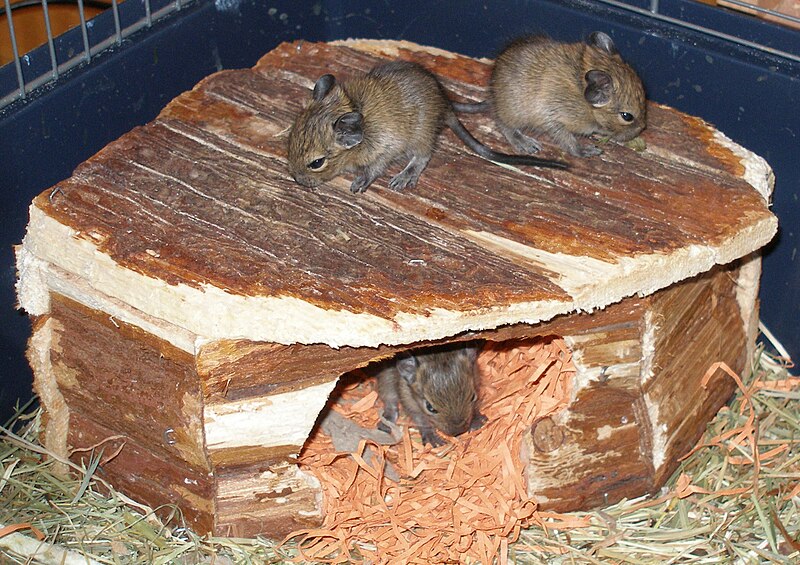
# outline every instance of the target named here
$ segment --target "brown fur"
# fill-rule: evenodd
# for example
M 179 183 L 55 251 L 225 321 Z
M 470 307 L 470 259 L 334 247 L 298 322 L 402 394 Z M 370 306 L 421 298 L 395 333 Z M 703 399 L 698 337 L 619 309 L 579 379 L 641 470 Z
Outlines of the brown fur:
M 476 366 L 477 346 L 461 343 L 412 351 L 382 365 L 377 377 L 379 395 L 384 404 L 383 418 L 394 423 L 398 416 L 398 408 L 400 404 L 417 426 L 424 442 L 436 446 L 444 443 L 441 437 L 436 433 L 437 429 L 451 436 L 456 436 L 470 429 L 478 429 L 485 421 L 485 417 L 480 414 L 477 403 L 479 374 Z
M 390 188 L 398 190 L 415 185 L 432 156 L 440 131 L 448 125 L 472 150 L 485 157 L 508 163 L 565 168 L 564 163 L 525 156 L 512 156 L 496 153 L 481 144 L 469 134 L 455 116 L 446 93 L 436 77 L 422 66 L 408 62 L 394 62 L 375 67 L 369 73 L 356 76 L 339 85 L 331 74 L 323 76 L 317 82 L 312 100 L 295 120 L 288 138 L 288 160 L 290 172 L 297 182 L 305 186 L 317 186 L 343 174 L 356 173 L 350 189 L 354 193 L 363 192 L 374 180 L 383 175 L 393 162 L 408 158 L 406 167 L 390 181 Z M 353 124 L 343 123 L 342 117 L 353 120 Z
M 414 181 L 422 171 L 432 155 L 438 135 L 444 125 L 444 115 L 449 109 L 438 82 L 430 73 L 417 65 L 402 63 L 395 63 L 377 67 L 367 74 L 357 76 L 346 82 L 334 85 L 332 91 L 320 101 L 312 101 L 297 119 L 290 133 L 288 150 L 291 173 L 299 183 L 308 186 L 316 186 L 342 174 L 355 172 L 357 176 L 350 189 L 354 192 L 362 192 L 398 158 L 406 157 L 410 159 L 409 166 L 392 180 L 393 188 L 401 189 Z M 338 145 L 332 125 L 336 118 L 348 112 L 360 112 L 363 116 L 363 142 L 349 148 Z M 325 168 L 317 173 L 308 169 L 307 164 L 320 156 L 328 159 Z
M 541 36 L 520 39 L 512 43 L 497 57 L 490 82 L 490 100 L 493 111 L 503 133 L 519 151 L 534 152 L 540 148 L 538 142 L 522 132 L 546 133 L 565 150 L 576 156 L 598 155 L 602 150 L 592 145 L 580 144 L 576 136 L 605 135 L 616 141 L 628 141 L 637 136 L 646 125 L 645 95 L 641 81 L 633 69 L 622 60 L 608 35 L 596 32 L 584 43 L 563 44 Z M 586 99 L 587 75 L 591 71 L 601 71 L 611 78 L 610 99 L 602 104 L 592 104 Z M 629 122 L 622 118 L 623 112 L 634 118 Z

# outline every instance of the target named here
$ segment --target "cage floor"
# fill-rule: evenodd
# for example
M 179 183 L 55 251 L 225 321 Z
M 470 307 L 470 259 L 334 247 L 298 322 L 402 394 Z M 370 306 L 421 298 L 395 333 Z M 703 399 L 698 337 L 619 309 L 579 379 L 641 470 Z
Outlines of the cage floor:
M 498 563 L 588 563 L 653 564 L 669 562 L 691 564 L 739 562 L 746 563 L 795 563 L 800 557 L 800 439 L 800 378 L 789 375 L 787 368 L 759 350 L 754 360 L 754 371 L 739 381 L 739 388 L 732 401 L 717 414 L 693 452 L 688 456 L 658 496 L 626 500 L 599 510 L 566 514 L 572 525 L 548 515 L 520 532 L 518 542 L 501 545 Z M 58 461 L 39 444 L 41 410 L 17 417 L 14 426 L 16 433 L 4 428 L 0 434 L 0 562 L 29 563 L 44 555 L 60 563 L 137 563 L 197 565 L 244 563 L 275 563 L 299 560 L 303 550 L 294 540 L 281 544 L 263 538 L 243 539 L 200 536 L 186 528 L 177 509 L 151 509 L 110 489 L 92 462 L 103 456 L 90 457 L 88 468 L 72 467 L 77 473 L 64 480 L 53 473 Z M 715 363 L 709 371 L 724 371 L 736 381 L 740 378 Z M 361 550 L 353 550 L 350 555 L 357 561 Z

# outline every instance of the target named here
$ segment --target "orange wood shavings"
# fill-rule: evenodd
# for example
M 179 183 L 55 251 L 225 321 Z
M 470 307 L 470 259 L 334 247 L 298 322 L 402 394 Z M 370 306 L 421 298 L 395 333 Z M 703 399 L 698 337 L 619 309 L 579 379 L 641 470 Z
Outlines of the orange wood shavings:
M 679 498 L 685 498 L 694 494 L 713 494 L 716 496 L 732 496 L 742 494 L 749 491 L 751 487 L 742 487 L 731 489 L 717 489 L 713 491 L 696 486 L 691 484 L 691 477 L 683 472 L 676 482 L 674 495 Z
M 569 351 L 562 340 L 553 338 L 499 344 L 487 343 L 477 361 L 482 374 L 481 411 L 489 419 L 481 429 L 451 439 L 448 445 L 435 449 L 423 446 L 416 430 L 408 432 L 410 420 L 400 419 L 405 428 L 401 442 L 393 446 L 369 445 L 374 455 L 369 461 L 363 456 L 367 443 L 362 441 L 356 454 L 332 457 L 330 439 L 320 432 L 310 438 L 300 457 L 300 466 L 320 479 L 323 491 L 325 519 L 322 528 L 295 532 L 286 538 L 299 541 L 300 559 L 326 563 L 339 563 L 361 558 L 374 562 L 432 563 L 477 560 L 484 563 L 507 562 L 508 543 L 516 540 L 522 528 L 562 518 L 556 514 L 539 515 L 536 503 L 528 495 L 523 473 L 525 464 L 520 455 L 523 438 L 534 421 L 567 406 L 574 369 Z M 363 426 L 376 426 L 382 406 L 375 393 L 372 379 L 343 386 L 334 409 Z M 390 462 L 402 477 L 398 484 L 384 477 L 385 462 Z M 563 525 L 580 525 L 564 516 Z
M 5 526 L 0 529 L 0 538 L 4 537 L 12 533 L 22 530 L 30 530 L 36 537 L 39 541 L 43 541 L 45 539 L 45 535 L 38 529 L 29 523 L 18 523 Z
M 796 388 L 800 388 L 800 377 L 790 376 L 790 377 L 782 380 L 762 381 L 758 381 L 753 384 L 754 388 L 780 391 L 785 392 L 794 390 Z

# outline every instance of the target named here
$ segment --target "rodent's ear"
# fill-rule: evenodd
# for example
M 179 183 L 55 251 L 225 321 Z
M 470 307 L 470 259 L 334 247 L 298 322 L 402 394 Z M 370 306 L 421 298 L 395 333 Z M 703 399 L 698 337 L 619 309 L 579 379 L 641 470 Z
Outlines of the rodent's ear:
M 585 77 L 587 84 L 584 94 L 585 99 L 594 107 L 601 107 L 607 105 L 611 99 L 613 88 L 613 83 L 610 75 L 604 71 L 592 70 L 586 73 Z
M 598 48 L 612 55 L 618 54 L 618 52 L 614 43 L 610 36 L 600 31 L 596 31 L 591 33 L 587 40 L 587 44 Z
M 416 379 L 416 372 L 418 364 L 416 359 L 413 355 L 407 354 L 401 354 L 395 362 L 397 370 L 401 377 L 406 380 L 409 384 L 413 384 Z
M 339 117 L 334 124 L 334 129 L 336 141 L 340 146 L 349 149 L 359 144 L 363 140 L 362 115 L 358 112 L 349 112 Z
M 325 74 L 318 79 L 315 84 L 312 95 L 314 101 L 321 101 L 330 91 L 335 83 L 335 77 L 331 74 Z

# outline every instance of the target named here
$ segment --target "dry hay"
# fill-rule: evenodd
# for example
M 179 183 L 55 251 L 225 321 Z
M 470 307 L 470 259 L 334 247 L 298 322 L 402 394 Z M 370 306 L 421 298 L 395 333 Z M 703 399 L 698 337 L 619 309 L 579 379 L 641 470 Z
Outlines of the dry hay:
M 519 530 L 519 539 L 506 547 L 501 538 L 498 561 L 524 563 L 794 563 L 800 559 L 800 380 L 761 351 L 751 376 L 743 381 L 733 400 L 714 418 L 694 452 L 687 458 L 658 496 L 626 501 L 595 511 L 566 514 L 573 524 L 564 523 L 551 516 L 529 517 L 532 526 Z M 202 537 L 184 528 L 177 511 L 170 520 L 160 520 L 150 509 L 104 487 L 98 473 L 89 473 L 100 456 L 96 454 L 74 479 L 63 481 L 53 475 L 54 460 L 44 457 L 44 449 L 38 444 L 39 412 L 17 419 L 18 434 L 0 433 L 0 529 L 0 558 L 0 562 L 155 563 L 277 563 L 297 558 L 298 550 L 294 541 L 278 547 L 269 540 Z M 54 552 L 48 561 L 32 556 L 34 551 L 44 548 Z M 350 549 L 355 561 L 363 548 Z M 717 364 L 709 369 L 728 372 L 726 367 Z

